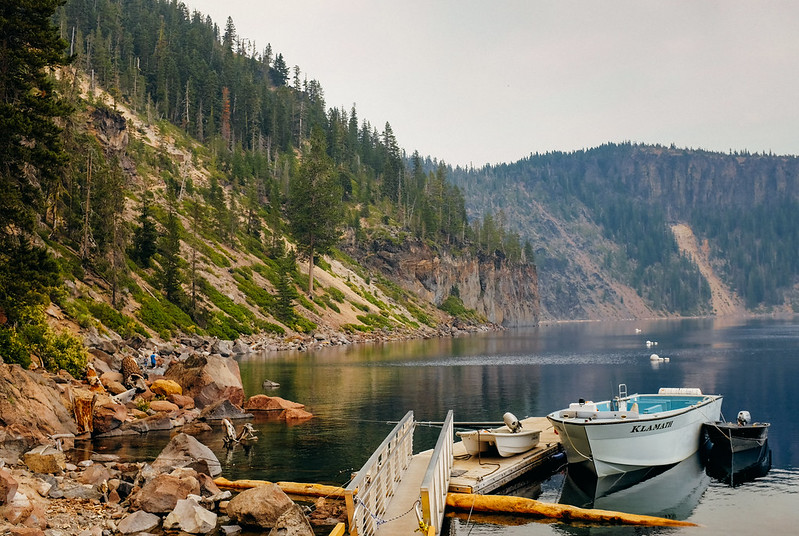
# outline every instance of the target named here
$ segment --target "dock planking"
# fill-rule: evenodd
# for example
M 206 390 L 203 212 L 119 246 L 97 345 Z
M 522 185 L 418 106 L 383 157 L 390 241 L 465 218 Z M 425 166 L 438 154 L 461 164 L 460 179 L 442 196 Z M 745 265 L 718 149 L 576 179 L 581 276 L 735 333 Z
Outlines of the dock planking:
M 526 472 L 539 466 L 560 450 L 560 441 L 552 426 L 545 417 L 531 417 L 520 421 L 525 429 L 541 430 L 540 442 L 534 449 L 521 454 L 505 458 L 496 455 L 490 456 L 483 454 L 479 456 L 469 456 L 462 442 L 455 442 L 453 449 L 454 459 L 452 474 L 449 485 L 449 492 L 481 494 L 490 493 L 504 485 L 521 476 Z

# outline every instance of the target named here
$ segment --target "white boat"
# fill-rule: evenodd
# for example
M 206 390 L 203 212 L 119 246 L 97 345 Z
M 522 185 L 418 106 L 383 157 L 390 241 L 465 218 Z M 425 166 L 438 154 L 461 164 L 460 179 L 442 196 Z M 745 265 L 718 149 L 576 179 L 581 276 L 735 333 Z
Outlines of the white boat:
M 484 453 L 493 456 L 495 449 L 498 456 L 507 457 L 526 452 L 535 447 L 540 439 L 540 430 L 524 430 L 516 418 L 511 413 L 505 413 L 504 418 L 506 425 L 496 428 L 455 432 L 461 438 L 468 453 L 473 456 Z
M 674 464 L 686 459 L 699 449 L 703 423 L 718 421 L 721 413 L 722 395 L 704 395 L 698 388 L 661 388 L 657 394 L 635 394 L 627 396 L 626 387 L 623 383 L 619 388 L 619 395 L 612 400 L 599 402 L 583 401 L 570 404 L 569 408 L 550 413 L 547 417 L 559 435 L 570 464 L 586 463 L 599 477 L 651 467 Z

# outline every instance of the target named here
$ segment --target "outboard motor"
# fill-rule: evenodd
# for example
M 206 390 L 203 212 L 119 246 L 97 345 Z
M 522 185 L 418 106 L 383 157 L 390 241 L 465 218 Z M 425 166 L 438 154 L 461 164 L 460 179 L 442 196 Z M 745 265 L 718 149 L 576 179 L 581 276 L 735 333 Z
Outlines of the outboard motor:
M 503 416 L 503 420 L 505 424 L 512 433 L 516 433 L 522 429 L 522 425 L 515 416 L 511 412 L 506 412 Z
M 739 425 L 746 425 L 750 423 L 751 421 L 751 417 L 749 412 L 745 410 L 743 410 L 738 413 L 737 417 L 737 421 Z

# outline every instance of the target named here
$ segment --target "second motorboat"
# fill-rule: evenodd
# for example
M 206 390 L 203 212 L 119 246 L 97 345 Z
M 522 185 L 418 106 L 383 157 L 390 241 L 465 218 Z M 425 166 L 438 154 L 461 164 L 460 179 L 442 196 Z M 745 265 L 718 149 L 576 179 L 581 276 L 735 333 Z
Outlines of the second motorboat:
M 600 477 L 644 468 L 678 463 L 698 451 L 703 423 L 719 421 L 723 396 L 703 394 L 699 388 L 660 388 L 657 394 L 639 394 L 627 395 L 626 385 L 620 384 L 619 395 L 611 400 L 596 402 L 581 400 L 565 409 L 550 413 L 547 417 L 559 435 L 570 464 L 585 463 Z
M 507 457 L 529 451 L 538 444 L 540 437 L 540 430 L 524 430 L 522 425 L 512 413 L 506 412 L 503 417 L 505 425 L 497 428 L 465 431 L 460 431 L 456 433 L 462 440 L 467 452 L 471 455 L 485 454 L 490 455 L 496 451 L 501 457 Z

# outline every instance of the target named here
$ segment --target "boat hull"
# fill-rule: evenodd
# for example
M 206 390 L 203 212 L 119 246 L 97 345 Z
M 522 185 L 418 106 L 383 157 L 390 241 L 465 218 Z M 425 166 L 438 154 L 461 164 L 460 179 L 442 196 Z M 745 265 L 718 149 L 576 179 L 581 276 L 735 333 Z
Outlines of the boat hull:
M 721 410 L 722 397 L 717 395 L 697 396 L 697 402 L 681 409 L 646 414 L 611 412 L 595 412 L 605 418 L 592 418 L 564 417 L 565 411 L 554 412 L 547 416 L 557 432 L 566 451 L 568 463 L 586 463 L 600 477 L 656 466 L 675 464 L 697 452 L 702 434 L 702 424 L 718 420 Z
M 495 453 L 502 457 L 507 457 L 526 452 L 535 447 L 540 439 L 540 430 L 524 430 L 513 433 L 506 427 L 501 427 L 496 429 L 486 430 L 476 430 L 456 433 L 462 439 L 464 446 L 470 455 L 485 453 L 491 455 Z
M 728 445 L 732 452 L 736 453 L 751 449 L 760 448 L 766 442 L 768 435 L 769 423 L 758 423 L 741 425 L 737 423 L 723 422 L 705 423 L 705 429 L 711 442 L 715 445 Z

